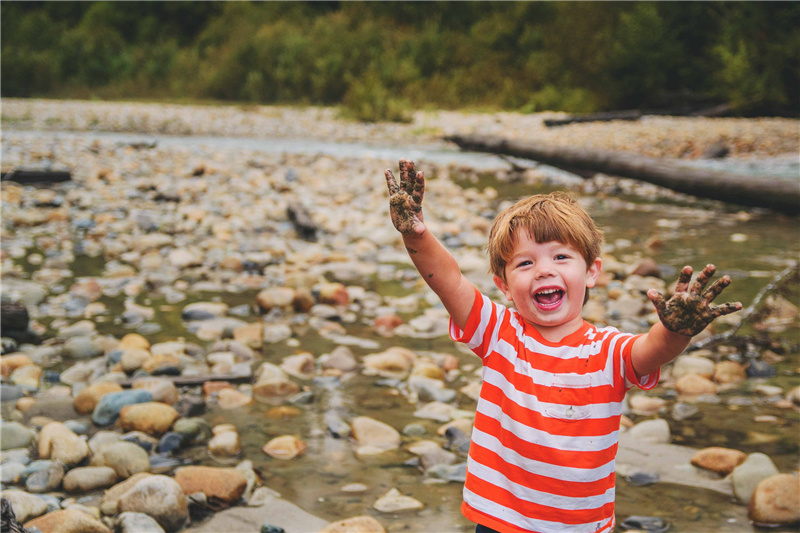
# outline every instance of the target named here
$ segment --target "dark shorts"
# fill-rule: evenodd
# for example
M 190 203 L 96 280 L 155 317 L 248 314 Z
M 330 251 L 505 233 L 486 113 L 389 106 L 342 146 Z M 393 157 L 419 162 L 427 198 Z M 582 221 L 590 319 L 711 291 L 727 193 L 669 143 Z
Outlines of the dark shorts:
M 488 527 L 478 524 L 475 529 L 475 533 L 498 533 L 497 531 Z

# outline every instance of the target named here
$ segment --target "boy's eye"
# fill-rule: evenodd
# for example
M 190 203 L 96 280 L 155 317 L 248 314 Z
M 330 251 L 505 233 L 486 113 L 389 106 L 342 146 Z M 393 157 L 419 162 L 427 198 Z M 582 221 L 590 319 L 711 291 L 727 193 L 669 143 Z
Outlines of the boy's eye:
M 562 260 L 569 259 L 569 256 L 565 254 L 560 254 L 556 255 L 556 257 L 557 260 Z
M 525 261 L 521 261 L 517 266 L 519 267 L 531 265 L 533 263 L 529 260 L 523 260 Z

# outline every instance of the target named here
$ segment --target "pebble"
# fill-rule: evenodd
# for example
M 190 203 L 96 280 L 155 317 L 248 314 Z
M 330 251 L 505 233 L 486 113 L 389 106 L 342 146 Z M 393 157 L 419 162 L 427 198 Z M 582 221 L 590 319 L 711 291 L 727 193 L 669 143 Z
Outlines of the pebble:
M 368 446 L 382 451 L 386 451 L 399 447 L 401 441 L 401 437 L 398 431 L 390 425 L 368 417 L 362 416 L 354 418 L 351 422 L 351 427 L 353 436 L 361 447 Z
M 716 473 L 724 476 L 729 474 L 747 458 L 746 454 L 738 450 L 720 447 L 709 447 L 699 451 L 691 458 L 691 464 L 700 468 L 712 471 Z
M 152 394 L 146 390 L 138 389 L 140 390 L 129 390 L 111 393 L 103 395 L 99 400 L 92 414 L 92 420 L 97 426 L 104 427 L 113 424 L 119 416 L 121 410 L 126 406 L 141 403 L 152 402 Z
M 669 426 L 665 420 L 661 419 L 656 419 L 652 420 L 647 420 L 639 423 L 634 426 L 628 431 L 628 436 L 644 443 L 668 443 L 670 440 L 670 431 Z
M 262 449 L 266 454 L 276 459 L 285 460 L 290 460 L 304 453 L 308 446 L 301 440 L 295 436 L 291 435 L 283 435 L 270 440 Z
M 334 522 L 321 529 L 318 533 L 386 533 L 385 529 L 374 517 L 363 515 L 357 516 Z
M 46 459 L 52 459 L 60 462 L 68 466 L 77 464 L 89 455 L 90 451 L 87 441 L 83 439 L 76 434 L 65 425 L 59 422 L 50 422 L 41 429 L 38 439 L 38 451 L 39 457 Z
M 422 503 L 415 499 L 401 494 L 396 488 L 393 488 L 381 497 L 374 503 L 373 507 L 380 512 L 385 513 L 392 513 L 417 510 L 424 508 Z
M 120 533 L 165 533 L 164 530 L 156 520 L 145 513 L 131 512 L 124 512 L 119 515 L 117 522 L 120 529 Z
M 123 390 L 119 384 L 111 382 L 103 381 L 97 383 L 91 384 L 86 387 L 77 394 L 73 401 L 73 407 L 78 414 L 88 414 L 93 412 L 102 397 L 108 393 L 119 392 Z
M 137 473 L 150 471 L 150 461 L 147 452 L 138 445 L 124 441 L 119 441 L 107 444 L 102 447 L 92 456 L 90 464 L 93 466 L 107 466 L 113 469 L 120 479 L 125 479 Z
M 31 519 L 42 515 L 48 512 L 48 507 L 45 501 L 41 498 L 21 490 L 13 489 L 3 490 L 0 495 L 10 503 L 17 519 L 20 523 L 24 523 Z
M 749 507 L 748 516 L 755 524 L 775 525 L 792 524 L 800 522 L 800 477 L 792 474 L 778 474 L 760 481 L 754 490 Z
M 82 492 L 89 492 L 95 489 L 109 487 L 115 484 L 117 480 L 116 472 L 111 467 L 79 467 L 71 470 L 64 476 L 63 485 L 64 490 L 71 492 L 81 491 Z
M 111 531 L 103 522 L 80 510 L 71 508 L 52 512 L 28 522 L 24 524 L 25 528 L 29 529 L 37 528 L 44 533 L 50 532 L 67 533 L 111 533 Z
M 25 487 L 28 492 L 39 493 L 51 492 L 59 488 L 66 472 L 64 464 L 57 461 L 48 461 L 46 467 L 29 475 L 25 481 Z
M 207 498 L 217 498 L 228 503 L 232 503 L 240 499 L 244 493 L 247 485 L 247 480 L 239 471 L 233 468 L 227 468 L 203 466 L 189 466 L 176 469 L 174 478 L 186 494 L 192 494 L 196 492 L 203 492 Z
M 689 374 L 694 374 L 706 378 L 710 378 L 714 375 L 715 369 L 715 365 L 713 361 L 704 357 L 692 355 L 684 355 L 678 357 L 674 362 L 672 367 L 671 374 L 674 379 L 678 379 Z
M 756 452 L 747 456 L 747 458 L 732 471 L 731 480 L 734 494 L 739 501 L 746 503 L 750 502 L 753 493 L 757 485 L 763 480 L 778 474 L 779 472 L 772 460 L 765 454 Z
M 123 430 L 128 431 L 141 431 L 150 435 L 159 436 L 165 433 L 172 425 L 179 416 L 178 412 L 172 407 L 163 403 L 157 402 L 146 402 L 132 405 L 128 405 L 122 408 L 119 415 L 120 424 Z
M 678 392 L 683 395 L 695 397 L 705 395 L 713 395 L 717 393 L 718 389 L 717 385 L 709 379 L 697 374 L 685 374 L 675 381 L 675 387 Z
M 36 433 L 19 422 L 4 422 L 0 426 L 0 450 L 5 450 L 28 447 L 36 438 Z M 5 384 L 2 388 L 6 388 Z
M 117 499 L 119 512 L 138 512 L 146 514 L 156 520 L 166 532 L 176 532 L 183 528 L 188 518 L 188 507 L 185 495 L 180 485 L 173 479 L 167 476 L 159 475 L 153 475 L 141 479 Z

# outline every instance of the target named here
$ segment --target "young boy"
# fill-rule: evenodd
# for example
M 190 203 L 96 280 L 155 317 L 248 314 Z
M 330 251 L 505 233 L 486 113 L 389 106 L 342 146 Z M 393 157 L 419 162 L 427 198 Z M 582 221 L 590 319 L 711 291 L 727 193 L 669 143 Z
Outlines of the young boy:
M 497 216 L 491 229 L 488 247 L 494 282 L 516 309 L 509 309 L 486 298 L 462 274 L 454 258 L 425 227 L 421 207 L 426 182 L 411 161 L 400 160 L 400 184 L 388 169 L 385 174 L 390 193 L 391 216 L 418 271 L 444 304 L 451 317 L 450 333 L 454 340 L 466 343 L 483 361 L 483 380 L 474 423 L 462 509 L 464 516 L 478 524 L 475 532 L 609 532 L 614 528 L 615 462 L 623 397 L 634 385 L 647 390 L 657 385 L 661 367 L 684 351 L 692 337 L 704 329 L 714 318 L 741 309 L 740 303 L 711 306 L 711 302 L 731 281 L 725 276 L 703 291 L 716 268 L 709 264 L 690 287 L 692 268 L 687 266 L 681 272 L 674 295 L 667 301 L 655 289 L 648 292 L 661 320 L 644 335 L 622 334 L 612 327 L 598 328 L 584 321 L 580 311 L 600 272 L 602 235 L 588 214 L 569 196 L 562 194 L 538 195 L 520 201 Z

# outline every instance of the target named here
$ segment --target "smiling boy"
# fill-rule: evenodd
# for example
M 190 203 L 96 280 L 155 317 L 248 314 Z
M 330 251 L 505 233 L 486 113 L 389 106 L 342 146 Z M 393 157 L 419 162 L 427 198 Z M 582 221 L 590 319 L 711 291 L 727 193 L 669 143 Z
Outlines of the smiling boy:
M 454 340 L 465 343 L 483 360 L 482 383 L 470 447 L 462 513 L 477 524 L 476 532 L 610 532 L 614 526 L 615 461 L 623 399 L 627 390 L 635 386 L 648 390 L 658 383 L 660 367 L 682 353 L 691 339 L 717 317 L 741 309 L 740 303 L 711 306 L 712 300 L 731 282 L 727 275 L 703 290 L 716 269 L 709 264 L 690 287 L 692 268 L 683 268 L 674 294 L 667 302 L 655 289 L 647 292 L 661 319 L 644 335 L 622 334 L 612 327 L 598 328 L 582 320 L 581 310 L 603 266 L 599 254 L 604 239 L 591 218 L 570 196 L 557 193 L 526 198 L 498 214 L 492 227 L 488 247 L 494 283 L 516 308 L 508 308 L 484 297 L 462 274 L 454 258 L 425 227 L 421 208 L 426 183 L 411 161 L 401 160 L 399 185 L 389 169 L 385 174 L 390 193 L 390 214 L 417 269 L 451 315 L 450 334 Z

